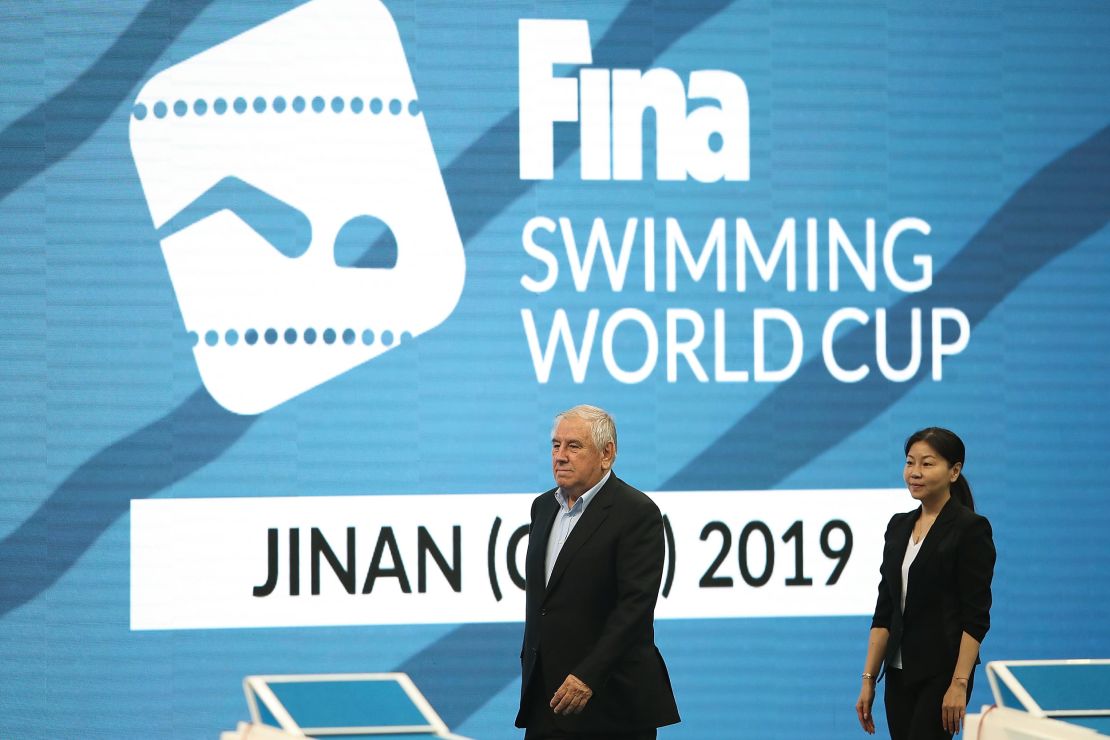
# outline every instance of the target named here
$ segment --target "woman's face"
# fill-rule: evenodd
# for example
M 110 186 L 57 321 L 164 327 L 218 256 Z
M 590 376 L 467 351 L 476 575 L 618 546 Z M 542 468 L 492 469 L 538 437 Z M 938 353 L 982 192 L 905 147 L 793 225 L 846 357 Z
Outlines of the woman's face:
M 907 454 L 904 472 L 904 479 L 913 498 L 920 501 L 938 501 L 948 498 L 950 485 L 958 478 L 962 463 L 951 464 L 941 456 L 926 441 L 918 441 L 911 446 Z

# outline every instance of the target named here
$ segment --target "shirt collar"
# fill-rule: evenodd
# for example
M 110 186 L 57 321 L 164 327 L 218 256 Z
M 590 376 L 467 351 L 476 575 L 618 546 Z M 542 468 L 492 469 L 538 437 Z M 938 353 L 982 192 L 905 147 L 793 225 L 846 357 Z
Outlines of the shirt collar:
M 612 472 L 610 468 L 605 474 L 601 480 L 576 500 L 574 510 L 583 512 L 597 492 L 603 487 L 610 477 Z M 567 510 L 567 503 L 561 488 L 555 491 L 555 496 L 562 510 Z

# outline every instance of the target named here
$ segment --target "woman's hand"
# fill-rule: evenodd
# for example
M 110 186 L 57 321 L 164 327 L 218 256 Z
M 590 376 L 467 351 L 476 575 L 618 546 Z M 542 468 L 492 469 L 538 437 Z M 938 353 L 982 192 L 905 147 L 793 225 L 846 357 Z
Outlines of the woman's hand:
M 856 705 L 857 716 L 861 726 L 864 731 L 870 734 L 874 734 L 875 728 L 872 712 L 872 708 L 875 695 L 875 688 L 874 681 L 868 678 L 864 678 Z
M 947 732 L 954 734 L 959 732 L 965 714 L 967 702 L 967 682 L 963 679 L 954 679 L 945 694 L 942 701 L 942 725 Z

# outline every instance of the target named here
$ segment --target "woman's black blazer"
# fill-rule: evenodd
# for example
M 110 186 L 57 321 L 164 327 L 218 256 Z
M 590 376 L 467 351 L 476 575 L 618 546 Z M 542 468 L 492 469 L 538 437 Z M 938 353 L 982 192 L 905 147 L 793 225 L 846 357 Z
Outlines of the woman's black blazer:
M 900 608 L 902 582 L 901 567 L 913 527 L 922 509 L 893 515 L 886 530 L 879 589 L 872 627 L 887 628 L 890 633 L 884 664 L 888 666 L 900 646 L 902 651 L 903 676 L 908 680 L 917 680 L 953 670 L 958 656 L 962 633 L 967 633 L 981 643 L 990 626 L 991 586 L 996 555 L 989 521 L 951 498 L 944 507 L 928 533 L 909 571 L 909 581 L 904 612 Z

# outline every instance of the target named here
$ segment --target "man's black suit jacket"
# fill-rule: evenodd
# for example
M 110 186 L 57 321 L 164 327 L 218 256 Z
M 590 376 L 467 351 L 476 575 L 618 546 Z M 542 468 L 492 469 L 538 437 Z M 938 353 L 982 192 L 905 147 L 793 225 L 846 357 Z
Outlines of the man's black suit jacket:
M 991 586 L 996 555 L 989 521 L 951 498 L 938 515 L 909 570 L 909 581 L 904 612 L 900 608 L 902 581 L 901 568 L 910 536 L 922 509 L 894 515 L 887 526 L 878 597 L 871 627 L 886 627 L 890 633 L 884 664 L 888 666 L 900 646 L 902 651 L 902 669 L 905 680 L 917 680 L 953 670 L 958 656 L 962 633 L 966 632 L 981 643 L 990 626 Z
M 545 587 L 545 563 L 548 538 L 559 507 L 552 489 L 533 501 L 526 564 L 526 619 L 522 653 L 522 696 L 516 726 L 523 727 L 529 723 L 529 700 L 544 707 L 569 673 L 583 681 L 594 691 L 582 714 L 557 717 L 543 707 L 553 727 L 569 732 L 625 732 L 677 723 L 679 718 L 666 667 L 654 643 L 654 612 L 664 564 L 663 524 L 660 510 L 649 497 L 612 475 L 591 501 L 559 553 L 549 582 Z

